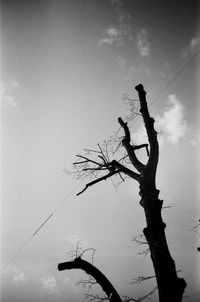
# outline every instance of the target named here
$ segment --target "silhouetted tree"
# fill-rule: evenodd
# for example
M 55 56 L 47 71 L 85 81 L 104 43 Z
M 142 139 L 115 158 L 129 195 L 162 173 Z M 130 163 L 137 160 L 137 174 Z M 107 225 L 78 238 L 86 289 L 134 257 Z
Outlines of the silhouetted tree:
M 139 185 L 139 194 L 141 197 L 140 204 L 144 210 L 147 225 L 144 229 L 143 232 L 148 244 L 157 282 L 159 298 L 159 302 L 181 302 L 186 283 L 184 279 L 178 277 L 174 261 L 171 256 L 169 251 L 165 234 L 165 230 L 166 224 L 163 222 L 161 213 L 163 201 L 159 199 L 159 191 L 156 187 L 156 174 L 159 156 L 159 147 L 157 137 L 157 133 L 154 127 L 154 119 L 150 116 L 146 99 L 146 92 L 141 84 L 135 87 L 139 96 L 140 112 L 142 116 L 148 139 L 149 144 L 135 145 L 131 144 L 131 137 L 128 125 L 120 116 L 117 120 L 124 132 L 124 136 L 121 142 L 126 152 L 126 154 L 118 160 L 110 160 L 106 143 L 103 147 L 99 145 L 99 151 L 92 150 L 88 150 L 89 154 L 93 153 L 99 157 L 96 161 L 87 156 L 77 155 L 78 159 L 74 164 L 80 177 L 89 175 L 95 178 L 86 184 L 85 188 L 76 195 L 81 194 L 89 187 L 103 180 L 105 180 L 115 175 L 119 175 L 123 181 L 124 175 L 134 179 Z M 146 148 L 148 159 L 146 164 L 140 161 L 137 156 L 135 151 L 142 148 Z M 137 171 L 132 170 L 133 166 Z

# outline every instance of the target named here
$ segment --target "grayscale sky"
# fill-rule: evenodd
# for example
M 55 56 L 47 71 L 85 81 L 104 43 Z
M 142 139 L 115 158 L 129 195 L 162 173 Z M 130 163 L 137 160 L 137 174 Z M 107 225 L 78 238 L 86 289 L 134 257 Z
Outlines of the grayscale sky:
M 200 217 L 199 199 L 200 193 L 197 186 L 199 179 L 199 146 L 200 142 L 199 121 L 199 54 L 195 55 L 199 50 L 200 39 L 198 22 L 199 14 L 196 0 L 151 0 L 43 0 L 37 1 L 1 0 L 1 43 L 2 47 L 1 66 L 2 181 L 1 200 L 1 268 L 1 302 L 83 301 L 85 290 L 75 285 L 78 280 L 87 276 L 78 271 L 57 272 L 57 264 L 71 259 L 67 252 L 74 249 L 79 239 L 83 248 L 91 247 L 97 249 L 94 262 L 113 283 L 121 296 L 126 295 L 137 297 L 146 293 L 154 287 L 154 281 L 149 281 L 138 286 L 130 285 L 130 280 L 140 275 L 153 275 L 153 270 L 150 258 L 137 254 L 143 249 L 132 242 L 132 237 L 140 234 L 145 226 L 143 210 L 139 204 L 138 185 L 132 180 L 128 180 L 116 189 L 110 179 L 89 188 L 83 195 L 75 196 L 86 184 L 68 175 L 63 171 L 70 169 L 77 153 L 81 153 L 84 148 L 94 148 L 118 129 L 117 117 L 126 115 L 127 108 L 121 97 L 127 92 L 137 99 L 134 86 L 140 83 L 144 85 L 150 106 L 151 115 L 155 117 L 160 145 L 160 159 L 157 176 L 157 185 L 164 203 L 171 206 L 163 211 L 163 217 L 167 225 L 166 231 L 171 251 L 177 266 L 188 285 L 186 292 L 189 301 L 197 301 L 200 295 L 198 291 L 200 279 L 199 262 L 200 256 L 196 249 L 200 242 L 198 230 L 192 230 Z M 146 141 L 142 128 L 142 123 L 138 117 L 131 126 L 132 141 Z M 33 236 L 35 232 L 52 212 L 52 218 Z M 157 301 L 154 294 L 151 301 Z M 85 259 L 90 260 L 89 252 Z

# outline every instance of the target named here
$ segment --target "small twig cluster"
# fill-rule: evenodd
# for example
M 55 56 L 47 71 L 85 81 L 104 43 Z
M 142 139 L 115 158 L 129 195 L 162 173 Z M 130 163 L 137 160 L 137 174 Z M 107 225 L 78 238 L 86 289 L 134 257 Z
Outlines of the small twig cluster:
M 127 93 L 125 93 L 122 98 L 123 102 L 127 105 L 129 114 L 125 117 L 125 119 L 128 123 L 129 122 L 133 121 L 137 116 L 141 116 L 141 114 L 139 110 L 140 108 L 139 104 L 139 100 L 137 100 L 133 98 Z
M 124 302 L 133 302 L 131 301 L 135 302 L 139 302 L 144 301 L 144 300 L 149 298 L 150 296 L 154 294 L 154 293 L 157 289 L 157 286 L 155 286 L 152 290 L 145 295 L 140 297 L 136 299 L 132 297 L 124 296 Z
M 147 241 L 144 235 L 143 234 L 139 234 L 139 235 L 133 237 L 132 240 L 134 242 L 139 246 L 145 246 L 143 245 L 149 246 Z M 142 255 L 146 256 L 148 255 L 150 251 L 149 247 L 148 247 L 137 254 Z
M 76 245 L 76 249 L 71 251 L 68 251 L 66 254 L 71 256 L 73 259 L 76 258 L 82 258 L 85 253 L 87 252 L 91 252 L 91 262 L 92 264 L 94 260 L 94 256 L 96 252 L 96 249 L 92 248 L 88 248 L 84 249 L 80 246 L 81 241 L 78 241 Z

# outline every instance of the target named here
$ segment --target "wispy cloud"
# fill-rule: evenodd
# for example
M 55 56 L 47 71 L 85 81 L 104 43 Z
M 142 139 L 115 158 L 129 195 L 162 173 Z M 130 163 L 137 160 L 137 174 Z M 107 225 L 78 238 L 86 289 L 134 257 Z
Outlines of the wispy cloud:
M 189 142 L 191 146 L 195 147 L 200 146 L 200 134 L 192 134 L 190 137 Z
M 114 5 L 122 5 L 122 1 L 120 0 L 111 0 L 111 4 Z
M 160 133 L 159 138 L 162 144 L 165 141 L 175 144 L 178 143 L 181 138 L 184 137 L 187 132 L 188 128 L 187 122 L 186 121 L 184 117 L 185 109 L 181 102 L 179 101 L 175 95 L 170 95 L 169 98 L 169 106 L 163 114 L 162 116 L 157 116 L 156 119 L 156 127 Z
M 56 279 L 52 276 L 45 276 L 41 278 L 42 284 L 43 289 L 47 291 L 50 294 L 52 294 L 56 292 L 57 287 L 57 283 Z
M 28 279 L 23 272 L 19 272 L 21 273 L 16 274 L 13 278 L 14 283 L 16 283 L 17 284 L 26 282 Z
M 104 31 L 103 36 L 99 41 L 98 43 L 100 46 L 106 44 L 110 45 L 114 43 L 118 45 L 122 45 L 124 42 L 125 38 L 130 39 L 128 40 L 132 39 L 131 27 L 129 24 L 130 15 L 124 10 L 122 1 L 118 0 L 112 0 L 110 4 L 114 7 L 114 11 L 115 13 L 117 18 L 116 23 L 115 25 L 109 25 Z
M 105 31 L 104 37 L 100 40 L 99 40 L 98 44 L 100 45 L 107 44 L 112 45 L 110 44 L 116 43 L 121 44 L 122 42 L 122 35 L 120 30 L 113 26 L 109 26 L 111 27 L 108 27 Z
M 137 46 L 139 53 L 141 57 L 145 57 L 149 56 L 150 52 L 150 43 L 148 38 L 147 31 L 144 29 L 142 29 L 138 32 L 137 37 Z
M 197 51 L 200 46 L 200 36 L 196 36 L 192 38 L 189 42 L 187 46 L 183 49 L 181 53 L 182 57 L 186 58 L 187 57 L 192 54 L 196 51 Z
M 15 81 L 13 81 L 10 83 L 1 82 L 0 87 L 0 97 L 2 108 L 2 109 L 11 110 L 16 109 L 14 110 L 19 109 L 19 107 L 17 103 L 14 98 L 13 93 L 14 95 L 14 91 L 19 85 L 20 84 Z

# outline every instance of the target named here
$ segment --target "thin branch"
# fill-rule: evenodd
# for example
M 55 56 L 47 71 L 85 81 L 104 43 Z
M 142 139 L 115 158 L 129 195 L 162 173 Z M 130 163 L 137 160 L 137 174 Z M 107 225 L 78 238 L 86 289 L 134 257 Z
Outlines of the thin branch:
M 90 167 L 86 168 L 83 168 L 82 171 L 97 171 L 101 170 L 99 171 L 106 170 L 109 168 L 102 166 L 101 166 L 97 168 L 88 168 Z
M 195 229 L 200 226 L 200 223 L 198 223 L 197 225 L 192 228 Z M 200 222 L 200 218 L 199 221 Z
M 97 144 L 99 148 L 102 155 L 103 161 L 106 163 L 108 163 L 108 161 L 105 155 L 104 154 L 104 153 L 100 145 L 101 144 Z
M 82 254 L 79 254 L 79 257 L 82 257 L 86 252 L 91 251 L 92 251 L 92 257 L 91 255 L 92 259 L 92 263 L 93 263 L 95 252 L 96 254 L 96 249 L 92 248 L 88 248 L 84 250 L 80 253 Z
M 133 301 L 135 302 L 139 302 L 143 301 L 148 298 L 157 290 L 157 286 L 155 287 L 149 292 L 145 295 L 136 299 L 131 297 L 132 298 L 130 298 L 126 296 L 124 296 L 124 302 L 129 302 Z
M 95 164 L 96 165 L 102 165 L 100 164 L 99 163 L 84 156 L 78 154 L 78 155 L 75 156 L 81 158 L 82 158 L 86 160 L 86 162 L 90 162 Z M 78 161 L 77 163 L 79 163 Z M 76 164 L 75 162 L 74 164 Z
M 104 297 L 99 295 L 89 294 L 88 293 L 86 294 L 85 295 L 86 300 L 88 297 L 90 300 L 91 301 L 101 301 L 99 302 L 104 301 L 109 301 L 109 298 L 104 296 Z
M 139 246 L 143 245 L 147 245 L 148 246 L 147 248 L 142 250 L 142 251 L 137 254 L 142 255 L 144 255 L 146 257 L 149 253 L 150 251 L 148 243 L 146 240 L 144 235 L 143 234 L 139 234 L 139 235 L 133 237 L 132 241 L 136 243 Z
M 84 148 L 84 149 L 88 154 L 92 152 L 95 153 L 101 153 L 101 152 L 96 150 Z
M 88 287 L 87 291 L 89 292 L 92 288 L 94 286 L 98 284 L 97 280 L 96 282 L 92 277 L 88 279 L 82 279 L 77 282 L 78 287 L 80 285 L 82 285 L 82 287 L 86 288 Z
M 152 276 L 138 276 L 137 278 L 133 278 L 131 282 L 130 281 L 131 286 L 133 284 L 140 284 L 144 281 L 151 279 L 153 279 L 157 276 L 154 275 Z
M 94 180 L 87 184 L 86 184 L 84 189 L 78 193 L 77 192 L 77 196 L 81 194 L 89 187 L 97 183 L 103 181 L 101 180 L 105 180 L 110 177 L 114 175 L 115 174 L 119 173 L 121 171 L 117 170 L 113 172 L 110 172 L 107 174 L 99 178 Z

